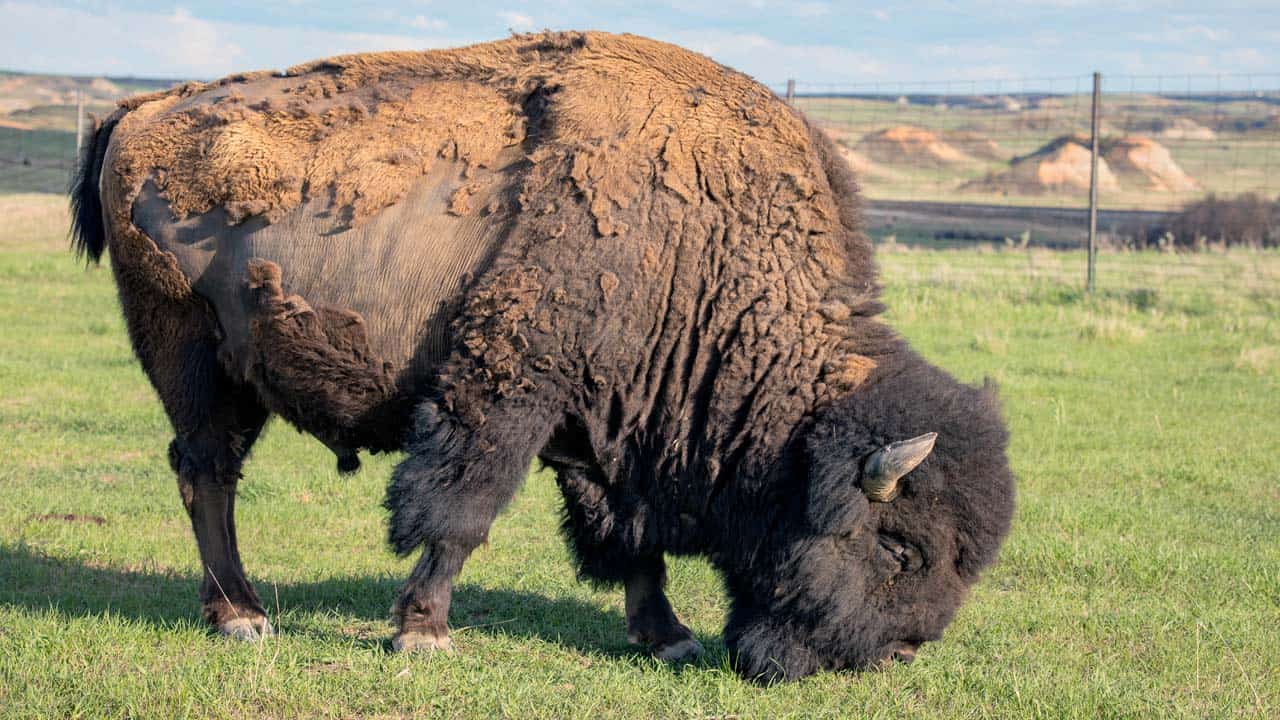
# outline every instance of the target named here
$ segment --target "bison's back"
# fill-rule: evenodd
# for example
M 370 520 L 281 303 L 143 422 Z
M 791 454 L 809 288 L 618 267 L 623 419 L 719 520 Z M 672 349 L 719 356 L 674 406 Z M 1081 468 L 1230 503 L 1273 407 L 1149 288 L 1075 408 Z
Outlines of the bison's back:
M 315 71 L 287 77 L 246 77 L 136 100 L 119 115 L 105 160 L 101 186 L 112 255 L 124 295 L 151 297 L 145 304 L 203 298 L 217 315 L 219 359 L 236 380 L 253 384 L 269 407 L 332 444 L 387 446 L 399 441 L 398 421 L 407 398 L 418 392 L 448 348 L 447 328 L 466 282 L 500 246 L 516 204 L 520 134 L 514 109 L 492 89 L 477 83 L 427 80 L 341 84 L 330 71 Z M 361 426 L 380 424 L 374 438 Z
M 223 348 L 247 378 L 280 377 L 287 367 L 253 374 L 253 367 L 310 342 L 300 360 L 329 352 L 328 342 L 356 360 L 334 365 L 334 373 L 383 367 L 398 382 L 427 373 L 450 344 L 445 332 L 452 300 L 471 313 L 507 312 L 486 297 L 533 292 L 544 301 L 568 290 L 572 313 L 538 318 L 538 332 L 549 333 L 543 353 L 592 353 L 602 342 L 619 349 L 611 359 L 595 358 L 609 376 L 637 376 L 648 357 L 682 350 L 689 317 L 701 317 L 701 331 L 732 343 L 713 383 L 729 398 L 739 383 L 808 384 L 815 399 L 833 387 L 820 369 L 840 366 L 848 344 L 839 306 L 874 292 L 871 276 L 845 289 L 852 236 L 806 124 L 766 88 L 695 53 L 641 38 L 591 33 L 550 33 L 448 51 L 345 56 L 292 69 L 283 75 L 256 73 L 128 101 L 118 115 L 101 185 L 113 260 L 131 280 L 173 297 L 201 296 L 213 304 L 227 337 Z M 751 359 L 778 346 L 797 348 L 784 377 L 757 379 Z M 253 353 L 254 333 L 275 333 L 279 353 Z M 707 306 L 699 288 L 717 287 L 727 277 L 735 287 Z M 491 372 L 478 362 L 478 377 L 508 377 L 510 357 Z M 312 392 L 301 379 L 276 396 Z M 474 293 L 462 289 L 469 271 L 479 276 Z

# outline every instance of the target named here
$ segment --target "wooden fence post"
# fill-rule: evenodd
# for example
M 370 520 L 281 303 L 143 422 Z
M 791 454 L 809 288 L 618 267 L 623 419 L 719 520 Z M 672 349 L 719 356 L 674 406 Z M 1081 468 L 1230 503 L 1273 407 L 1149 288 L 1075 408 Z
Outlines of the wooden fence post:
M 1096 290 L 1097 224 L 1099 145 L 1101 90 L 1101 76 L 1099 72 L 1093 72 L 1093 81 L 1091 121 L 1091 159 L 1089 197 L 1088 256 L 1087 265 L 1087 292 L 1091 294 Z

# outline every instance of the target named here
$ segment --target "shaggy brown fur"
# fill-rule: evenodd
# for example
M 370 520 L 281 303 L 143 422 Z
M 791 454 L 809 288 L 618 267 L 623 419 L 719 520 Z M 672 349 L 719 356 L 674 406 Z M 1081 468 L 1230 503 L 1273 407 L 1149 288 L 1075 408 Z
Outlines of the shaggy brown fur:
M 250 260 L 246 280 L 246 307 L 249 319 L 250 377 L 266 405 L 297 425 L 315 417 L 326 418 L 332 430 L 317 432 L 317 437 L 328 445 L 391 449 L 399 446 L 399 432 L 384 433 L 386 428 L 395 426 L 374 416 L 380 413 L 403 417 L 405 410 L 396 408 L 391 365 L 371 355 L 363 318 L 355 312 L 322 306 L 313 308 L 299 295 L 283 296 L 280 267 L 268 261 Z
M 704 553 L 724 572 L 736 605 L 730 640 L 751 676 L 801 675 L 823 667 L 859 667 L 939 632 L 1006 532 L 1013 501 L 997 410 L 922 362 L 873 316 L 881 311 L 870 245 L 860 229 L 854 181 L 829 142 L 767 89 L 700 56 L 643 38 L 595 33 L 547 33 L 454 50 L 346 56 L 291 69 L 184 87 L 127 103 L 89 147 L 82 173 L 102 168 L 103 218 L 131 337 L 172 418 L 192 483 L 230 488 L 247 444 L 220 460 L 217 440 L 245 423 L 229 410 L 201 415 L 197 408 L 261 404 L 336 447 L 407 448 L 388 492 L 392 543 L 398 551 L 426 550 L 397 606 L 402 647 L 443 645 L 451 580 L 538 454 L 560 471 L 568 531 L 586 576 L 628 587 L 628 625 L 660 651 L 693 642 L 661 594 L 663 552 Z M 814 554 L 812 537 L 876 535 L 894 516 L 927 523 L 910 491 L 884 511 L 868 513 L 857 489 L 861 455 L 808 465 L 804 443 L 844 427 L 852 447 L 866 454 L 935 416 L 942 422 L 937 455 L 964 460 L 932 474 L 953 486 L 936 510 L 939 554 L 966 558 L 962 577 L 945 561 L 913 597 L 915 623 L 881 617 L 891 602 L 862 593 L 863 582 L 878 572 L 863 555 L 848 567 Z M 195 520 L 231 508 L 224 494 L 191 511 L 203 557 L 242 581 L 239 561 L 217 556 L 218 530 Z M 893 418 L 863 411 L 864 386 L 915 398 Z M 94 255 L 94 188 L 84 179 L 75 194 L 83 246 Z M 774 581 L 795 583 L 784 606 L 761 595 Z M 246 581 L 232 605 L 261 610 Z M 371 262 L 346 241 L 358 237 L 380 249 Z M 848 527 L 814 526 L 812 517 L 841 518 Z M 858 581 L 834 590 L 829 579 L 847 573 Z M 899 548 L 905 530 L 895 525 L 887 546 Z M 828 626 L 835 619 L 861 618 L 844 631 Z

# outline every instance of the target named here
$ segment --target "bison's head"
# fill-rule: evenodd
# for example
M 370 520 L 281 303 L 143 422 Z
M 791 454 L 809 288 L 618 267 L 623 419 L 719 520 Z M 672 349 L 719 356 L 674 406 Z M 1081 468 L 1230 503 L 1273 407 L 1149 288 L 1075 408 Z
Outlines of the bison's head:
M 796 489 L 792 509 L 781 516 L 751 570 L 729 577 L 734 606 L 725 635 L 738 668 L 745 676 L 767 680 L 796 678 L 824 669 L 868 669 L 894 660 L 910 662 L 923 642 L 939 639 L 983 567 L 995 558 L 1013 512 L 1013 480 L 1005 459 L 1006 434 L 992 390 L 967 387 L 922 362 L 905 371 L 875 378 L 819 417 L 805 439 L 803 481 L 784 483 Z

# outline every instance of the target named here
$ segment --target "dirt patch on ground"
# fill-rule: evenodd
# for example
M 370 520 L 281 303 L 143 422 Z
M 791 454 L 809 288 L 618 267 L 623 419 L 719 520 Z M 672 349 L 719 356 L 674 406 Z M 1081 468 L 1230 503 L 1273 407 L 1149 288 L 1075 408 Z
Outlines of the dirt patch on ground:
M 1174 160 L 1166 148 L 1152 139 L 1141 136 L 1132 136 L 1107 141 L 1102 148 L 1104 158 L 1112 171 L 1128 189 L 1141 188 L 1161 192 L 1181 193 L 1197 190 L 1200 186 Z
M 28 519 L 40 522 L 56 522 L 79 523 L 91 524 L 100 526 L 106 523 L 106 519 L 99 516 L 67 513 L 63 514 L 53 513 L 46 513 L 32 516 Z
M 936 167 L 972 163 L 973 158 L 950 143 L 935 131 L 908 125 L 898 125 L 866 134 L 851 148 L 872 161 L 889 164 Z
M 1070 135 L 1057 138 L 1034 152 L 1013 159 L 1007 169 L 966 184 L 965 189 L 1007 193 L 1038 194 L 1060 191 L 1088 190 L 1090 183 L 1090 151 L 1088 138 L 1078 135 Z M 1104 157 L 1100 158 L 1098 168 L 1098 186 L 1101 191 L 1119 191 L 1120 183 Z
M 837 144 L 840 154 L 861 180 L 895 180 L 900 178 L 900 173 L 871 160 L 861 153 L 842 144 Z
M 957 130 L 955 131 L 944 131 L 941 136 L 946 142 L 964 154 L 982 160 L 1007 160 L 1011 154 L 989 137 L 979 132 L 968 130 Z
M 1151 134 L 1161 139 L 1192 140 L 1215 140 L 1217 135 L 1213 130 L 1188 117 L 1177 117 L 1167 121 L 1157 121 L 1152 123 Z
M 841 156 L 861 180 L 876 180 L 889 181 L 901 178 L 901 173 L 872 160 L 862 153 L 852 148 L 859 142 L 861 136 L 857 133 L 833 127 L 824 127 L 824 131 L 834 142 Z

